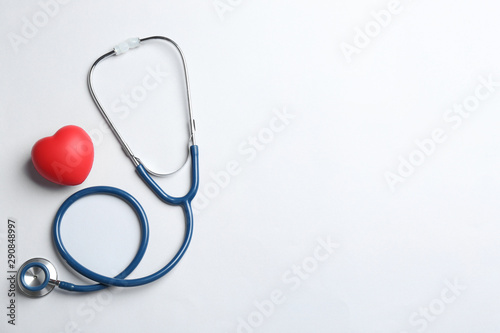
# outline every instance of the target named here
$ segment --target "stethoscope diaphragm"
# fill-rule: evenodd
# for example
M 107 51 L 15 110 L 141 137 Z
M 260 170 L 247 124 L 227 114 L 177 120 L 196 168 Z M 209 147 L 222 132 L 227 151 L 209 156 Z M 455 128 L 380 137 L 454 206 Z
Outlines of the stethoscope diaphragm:
M 29 297 L 43 297 L 53 290 L 57 283 L 57 272 L 53 264 L 45 258 L 33 258 L 23 264 L 18 271 L 17 280 L 17 285 L 22 293 Z

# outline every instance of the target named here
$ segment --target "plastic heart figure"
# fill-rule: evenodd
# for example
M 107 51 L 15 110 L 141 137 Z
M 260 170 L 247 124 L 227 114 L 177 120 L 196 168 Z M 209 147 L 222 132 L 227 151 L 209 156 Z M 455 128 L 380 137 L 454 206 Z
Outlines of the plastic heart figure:
M 35 169 L 45 178 L 52 182 L 62 185 L 76 185 L 80 184 L 86 179 L 90 172 L 93 164 L 94 156 L 94 149 L 92 141 L 90 137 L 82 128 L 72 125 L 68 125 L 57 131 L 53 136 L 44 138 L 36 142 L 32 149 L 31 156 Z

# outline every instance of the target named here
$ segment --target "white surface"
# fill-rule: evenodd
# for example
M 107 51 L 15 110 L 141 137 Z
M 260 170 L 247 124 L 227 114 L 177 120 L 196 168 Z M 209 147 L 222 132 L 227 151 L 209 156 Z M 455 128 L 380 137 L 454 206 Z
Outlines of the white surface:
M 2 272 L 6 271 L 6 219 L 13 216 L 18 222 L 18 264 L 34 256 L 45 256 L 55 264 L 62 280 L 79 281 L 64 265 L 53 248 L 50 231 L 53 216 L 64 199 L 76 190 L 95 185 L 117 186 L 130 192 L 146 207 L 152 232 L 147 255 L 132 276 L 141 276 L 162 267 L 175 252 L 184 232 L 181 209 L 162 205 L 140 180 L 113 136 L 108 132 L 86 89 L 86 72 L 97 57 L 128 38 L 163 34 L 177 41 L 187 57 L 200 150 L 201 186 L 195 206 L 195 235 L 186 257 L 168 276 L 147 287 L 75 296 L 58 290 L 36 301 L 18 295 L 16 328 L 6 323 L 7 281 L 1 278 L 1 332 L 31 332 L 35 327 L 42 332 L 362 332 L 499 332 L 499 210 L 497 201 L 500 185 L 499 86 L 462 123 L 442 118 L 454 104 L 473 98 L 482 77 L 500 81 L 498 1 L 402 1 L 386 26 L 348 62 L 341 50 L 342 43 L 353 44 L 357 29 L 373 23 L 371 12 L 395 7 L 388 1 L 230 1 L 232 10 L 219 15 L 212 1 L 73 1 L 53 7 L 54 14 L 31 36 L 16 48 L 10 41 L 13 33 L 22 36 L 22 27 L 42 10 L 39 2 L 4 0 L 0 6 L 2 168 L 0 201 L 2 216 L 0 258 Z M 97 85 L 103 101 L 119 103 L 121 93 L 130 93 L 163 58 L 170 74 L 137 107 L 114 114 L 136 150 L 162 171 L 177 167 L 184 155 L 183 137 L 182 118 L 178 67 L 166 57 L 148 58 L 142 47 L 102 65 Z M 112 200 L 82 202 L 66 221 L 65 233 L 75 252 L 86 264 L 111 275 L 124 267 L 137 246 L 138 230 L 132 211 Z M 34 173 L 29 161 L 32 144 L 67 124 L 79 125 L 92 134 L 97 146 L 93 170 L 84 184 L 72 188 L 54 187 Z M 397 172 L 400 155 L 406 159 L 418 148 L 414 141 L 428 139 L 436 128 L 447 138 L 392 192 L 385 179 L 386 172 Z M 177 177 L 159 181 L 171 194 L 182 194 L 189 185 L 188 169 Z M 252 154 L 247 138 L 260 135 L 266 140 L 272 133 L 273 139 Z M 235 172 L 221 187 L 210 176 L 228 168 Z M 282 126 L 274 120 L 276 109 L 295 115 Z M 329 238 L 339 246 L 331 254 L 317 247 Z M 305 265 L 309 274 L 294 275 L 294 265 Z M 142 58 L 135 67 L 126 62 Z M 88 222 L 76 218 L 88 214 Z

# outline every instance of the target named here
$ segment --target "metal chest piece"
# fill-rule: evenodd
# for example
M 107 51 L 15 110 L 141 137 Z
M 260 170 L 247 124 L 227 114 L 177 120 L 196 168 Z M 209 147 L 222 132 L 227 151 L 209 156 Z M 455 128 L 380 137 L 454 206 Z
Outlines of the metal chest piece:
M 26 296 L 35 298 L 44 296 L 51 292 L 58 283 L 57 276 L 57 272 L 53 264 L 45 258 L 33 258 L 23 264 L 18 271 L 17 278 L 17 284 L 21 292 Z

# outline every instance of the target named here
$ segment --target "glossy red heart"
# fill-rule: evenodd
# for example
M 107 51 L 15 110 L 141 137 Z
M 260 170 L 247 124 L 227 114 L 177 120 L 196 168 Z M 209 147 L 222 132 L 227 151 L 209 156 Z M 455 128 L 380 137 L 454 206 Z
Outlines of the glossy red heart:
M 77 185 L 82 183 L 87 177 L 92 167 L 94 158 L 94 149 L 92 141 L 90 137 L 82 128 L 72 125 L 68 125 L 57 131 L 53 136 L 44 138 L 36 142 L 32 149 L 31 156 L 35 169 L 45 178 L 52 182 L 63 185 Z

